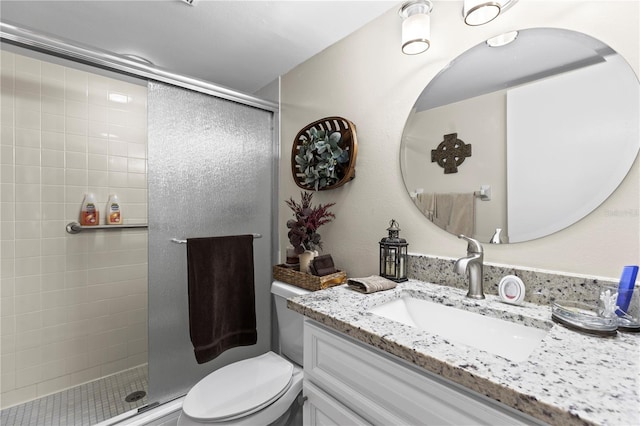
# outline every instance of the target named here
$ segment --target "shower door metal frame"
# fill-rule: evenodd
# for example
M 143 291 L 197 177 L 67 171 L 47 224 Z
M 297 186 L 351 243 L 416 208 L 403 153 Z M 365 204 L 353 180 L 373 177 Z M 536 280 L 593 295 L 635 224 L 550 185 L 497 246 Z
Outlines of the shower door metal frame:
M 174 73 L 156 66 L 139 62 L 117 54 L 78 43 L 68 41 L 4 22 L 0 22 L 0 40 L 30 49 L 118 72 L 161 82 L 211 95 L 268 111 L 278 113 L 278 104 L 199 79 Z

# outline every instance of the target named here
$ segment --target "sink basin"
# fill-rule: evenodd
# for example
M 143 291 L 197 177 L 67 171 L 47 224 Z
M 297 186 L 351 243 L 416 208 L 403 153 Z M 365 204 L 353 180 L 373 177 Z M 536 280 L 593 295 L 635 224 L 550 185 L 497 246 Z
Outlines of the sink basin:
M 546 335 L 548 331 L 511 322 L 444 305 L 426 300 L 405 296 L 371 308 L 367 312 L 438 335 L 451 341 L 464 344 L 508 359 L 515 362 L 524 361 L 535 349 Z

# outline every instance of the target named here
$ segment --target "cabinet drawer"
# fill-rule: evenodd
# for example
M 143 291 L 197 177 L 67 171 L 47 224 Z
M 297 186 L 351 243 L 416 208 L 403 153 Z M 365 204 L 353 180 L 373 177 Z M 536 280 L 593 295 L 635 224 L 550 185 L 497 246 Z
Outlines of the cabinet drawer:
M 306 398 L 303 414 L 303 424 L 306 426 L 368 426 L 371 425 L 365 421 L 315 386 L 309 382 L 305 382 L 303 388 L 303 392 Z
M 425 371 L 393 359 L 389 355 L 326 328 L 310 320 L 306 320 L 304 336 L 305 341 L 304 358 L 305 381 L 311 381 L 371 424 L 388 425 L 449 424 L 453 425 L 470 424 L 505 425 L 525 424 L 525 418 L 510 408 L 498 406 L 496 402 L 480 395 L 476 395 L 449 384 Z

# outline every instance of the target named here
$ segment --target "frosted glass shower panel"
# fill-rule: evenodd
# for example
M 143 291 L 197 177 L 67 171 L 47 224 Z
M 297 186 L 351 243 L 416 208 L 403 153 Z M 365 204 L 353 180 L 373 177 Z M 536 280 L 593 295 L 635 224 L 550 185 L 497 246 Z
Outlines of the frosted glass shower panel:
M 273 113 L 211 96 L 150 81 L 148 90 L 149 160 L 149 400 L 163 402 L 182 394 L 208 373 L 232 362 L 266 352 L 270 347 L 270 305 L 269 288 L 271 273 L 271 237 L 273 170 Z M 259 232 L 263 237 L 254 241 L 254 255 L 258 341 L 257 345 L 230 349 L 209 363 L 197 365 L 189 337 L 187 286 L 186 245 L 171 243 L 171 238 L 205 237 Z

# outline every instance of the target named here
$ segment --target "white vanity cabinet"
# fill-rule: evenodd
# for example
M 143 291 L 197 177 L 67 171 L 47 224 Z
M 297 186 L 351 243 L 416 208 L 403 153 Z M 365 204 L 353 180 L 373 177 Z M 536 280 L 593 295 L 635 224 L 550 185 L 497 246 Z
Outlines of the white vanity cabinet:
M 539 424 L 537 420 L 476 393 L 447 382 L 438 376 L 404 362 L 375 348 L 363 344 L 347 336 L 329 329 L 307 318 L 304 328 L 304 392 L 307 398 L 304 409 L 304 426 L 325 425 L 445 425 L 478 424 L 497 425 Z

